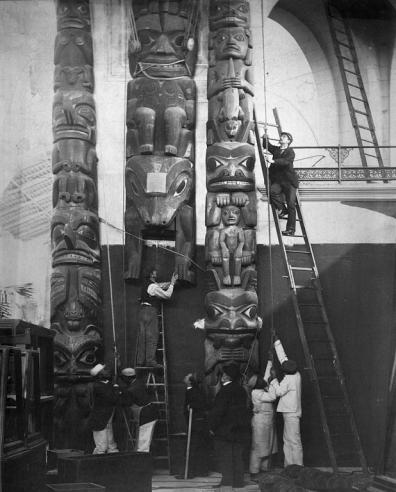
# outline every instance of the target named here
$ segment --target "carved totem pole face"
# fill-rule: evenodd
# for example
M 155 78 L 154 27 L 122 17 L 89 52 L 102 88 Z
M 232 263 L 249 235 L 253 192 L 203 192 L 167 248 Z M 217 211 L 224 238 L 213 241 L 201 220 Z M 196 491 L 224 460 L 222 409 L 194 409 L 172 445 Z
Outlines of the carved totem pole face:
M 146 1 L 139 1 L 133 5 L 136 22 L 137 34 L 141 46 L 130 49 L 129 58 L 131 75 L 135 77 L 145 73 L 152 77 L 193 76 L 197 50 L 194 40 L 195 32 L 190 40 L 186 39 L 186 34 L 191 28 L 190 10 L 194 6 L 192 2 L 184 3 L 174 1 L 166 2 L 159 1 L 150 2 L 149 9 Z
M 58 31 L 69 28 L 76 28 L 90 30 L 91 22 L 90 17 L 89 0 L 57 0 L 57 17 Z
M 212 192 L 233 191 L 250 191 L 254 190 L 254 171 L 255 157 L 254 148 L 248 144 L 244 144 L 228 142 L 224 142 L 221 144 L 214 144 L 208 147 L 206 157 L 207 179 L 207 189 Z
M 207 316 L 205 320 L 205 328 L 207 337 L 219 348 L 220 346 L 233 347 L 252 342 L 259 328 L 259 324 L 257 316 L 257 309 L 258 299 L 255 291 L 246 291 L 240 288 L 234 288 L 210 292 L 206 295 L 205 302 Z
M 96 117 L 94 100 L 92 94 L 75 90 L 68 91 L 58 91 L 55 95 L 53 105 L 53 127 L 54 141 L 56 142 L 60 139 L 68 139 L 74 138 L 88 141 L 93 144 L 96 143 Z
M 222 27 L 228 27 L 235 26 L 248 27 L 249 23 L 250 8 L 248 0 L 211 0 L 210 5 L 210 30 L 213 31 Z
M 99 263 L 100 259 L 99 230 L 99 220 L 97 214 L 88 210 L 77 208 L 56 208 L 52 219 L 51 230 L 52 248 L 53 266 L 63 264 L 94 265 Z
M 213 37 L 213 47 L 215 54 L 217 60 L 225 60 L 230 58 L 237 59 L 243 59 L 246 57 L 250 43 L 249 42 L 250 33 L 247 29 L 240 27 L 230 27 L 218 30 Z
M 143 223 L 147 227 L 167 227 L 173 220 L 180 207 L 190 200 L 193 183 L 193 164 L 187 159 L 174 157 L 152 156 L 135 156 L 128 160 L 126 172 L 126 179 L 127 195 L 133 202 L 137 209 Z
M 51 327 L 59 333 L 63 333 L 69 335 L 78 335 L 86 331 L 88 327 L 96 327 L 98 311 L 101 305 L 100 291 L 101 273 L 99 269 L 90 268 L 81 266 L 65 266 L 56 266 L 51 277 L 51 317 L 52 323 Z

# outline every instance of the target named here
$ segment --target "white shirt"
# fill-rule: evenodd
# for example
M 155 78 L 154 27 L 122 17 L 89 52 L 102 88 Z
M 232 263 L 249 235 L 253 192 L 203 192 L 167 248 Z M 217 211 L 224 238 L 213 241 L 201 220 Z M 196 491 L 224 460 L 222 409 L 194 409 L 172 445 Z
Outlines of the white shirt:
M 174 285 L 171 283 L 167 282 L 163 283 L 159 283 L 153 282 L 148 286 L 147 291 L 147 292 L 150 296 L 155 297 L 162 299 L 170 299 L 173 293 Z
M 260 389 L 253 389 L 251 395 L 252 402 L 253 406 L 253 413 L 272 413 L 274 410 L 272 401 L 273 402 L 276 398 L 275 388 L 271 385 L 268 390 Z
M 301 376 L 299 372 L 294 373 L 296 374 L 286 374 L 280 384 L 276 378 L 271 383 L 271 387 L 275 389 L 276 396 L 280 397 L 276 412 L 289 413 L 293 413 L 300 418 L 302 413 L 301 408 Z

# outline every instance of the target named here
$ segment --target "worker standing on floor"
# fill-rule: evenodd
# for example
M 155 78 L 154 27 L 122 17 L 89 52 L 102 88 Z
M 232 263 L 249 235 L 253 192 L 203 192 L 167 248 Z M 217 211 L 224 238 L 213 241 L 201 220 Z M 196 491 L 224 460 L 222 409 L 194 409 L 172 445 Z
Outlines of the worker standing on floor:
M 284 467 L 294 464 L 303 466 L 303 451 L 300 433 L 300 420 L 302 415 L 301 400 L 301 376 L 297 369 L 297 365 L 295 361 L 287 358 L 280 340 L 277 338 L 274 343 L 274 347 L 278 357 L 284 376 L 280 383 L 276 377 L 271 381 L 270 385 L 273 389 L 277 397 L 280 397 L 277 408 L 277 413 L 282 413 L 284 422 L 283 440 L 284 448 Z M 276 376 L 274 370 L 271 375 Z

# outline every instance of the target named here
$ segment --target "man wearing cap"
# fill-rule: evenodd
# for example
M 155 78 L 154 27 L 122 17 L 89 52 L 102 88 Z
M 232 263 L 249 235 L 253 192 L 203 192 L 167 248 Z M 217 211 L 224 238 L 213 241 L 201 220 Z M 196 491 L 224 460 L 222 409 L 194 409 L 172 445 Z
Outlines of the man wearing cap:
M 293 167 L 293 163 L 295 158 L 295 152 L 290 146 L 293 140 L 292 135 L 286 132 L 281 132 L 279 140 L 279 146 L 272 145 L 269 141 L 266 133 L 263 137 L 263 147 L 269 151 L 273 157 L 269 168 L 270 192 L 271 202 L 279 212 L 279 218 L 287 218 L 286 230 L 281 233 L 288 236 L 294 236 L 296 225 L 296 197 L 298 186 L 298 177 Z M 285 198 L 286 198 L 287 209 L 285 205 Z
M 214 445 L 217 461 L 222 477 L 221 486 L 227 487 L 240 488 L 244 486 L 244 474 L 243 451 L 245 446 L 249 443 L 251 427 L 250 424 L 251 416 L 248 406 L 248 401 L 246 392 L 239 383 L 240 373 L 238 365 L 231 363 L 223 366 L 223 373 L 221 379 L 222 385 L 215 398 L 214 405 L 209 415 L 209 426 L 211 434 L 214 436 Z
M 149 452 L 155 424 L 158 417 L 156 407 L 151 396 L 148 391 L 144 381 L 139 376 L 138 372 L 133 368 L 126 368 L 121 371 L 119 381 L 121 394 L 120 397 L 121 406 L 130 407 L 135 420 L 139 426 L 137 447 L 136 451 L 145 452 Z
M 290 359 L 284 359 L 281 363 L 281 368 L 285 374 L 280 384 L 277 378 L 272 380 L 270 386 L 274 389 L 276 396 L 280 397 L 277 408 L 277 412 L 282 413 L 284 422 L 283 440 L 284 446 L 284 467 L 294 464 L 303 466 L 303 451 L 300 433 L 300 419 L 302 414 L 301 405 L 301 378 L 300 374 L 297 370 L 297 365 L 295 361 Z
M 112 422 L 115 408 L 118 398 L 118 385 L 113 385 L 110 379 L 110 375 L 105 369 L 105 365 L 98 364 L 91 369 L 90 373 L 95 379 L 93 386 L 93 403 L 88 421 L 89 426 L 93 432 L 93 437 L 95 444 L 93 454 L 115 453 L 118 452 L 117 444 L 114 440 Z
M 153 268 L 149 270 L 149 274 L 142 286 L 140 301 L 141 301 L 139 315 L 139 332 L 138 336 L 136 362 L 137 366 L 157 367 L 156 356 L 156 352 L 159 334 L 158 321 L 158 315 L 161 309 L 161 302 L 171 298 L 178 275 L 174 273 L 171 278 L 170 282 L 159 283 L 156 281 L 157 277 L 157 270 Z

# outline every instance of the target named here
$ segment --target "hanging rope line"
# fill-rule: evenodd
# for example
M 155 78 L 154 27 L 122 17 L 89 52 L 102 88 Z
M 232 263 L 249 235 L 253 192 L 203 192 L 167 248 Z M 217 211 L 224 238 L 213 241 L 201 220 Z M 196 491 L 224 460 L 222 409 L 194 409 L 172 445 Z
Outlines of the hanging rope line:
M 270 319 L 271 341 L 271 347 L 274 341 L 273 339 L 275 335 L 274 324 L 274 318 L 273 314 L 274 308 L 273 281 L 273 270 L 272 247 L 271 220 L 271 208 L 269 178 L 269 167 L 267 164 L 266 169 L 266 180 L 267 202 L 267 213 L 268 231 L 269 253 L 269 259 L 270 273 L 269 277 L 270 285 L 270 294 L 271 306 Z M 264 129 L 265 135 L 267 131 L 268 112 L 267 107 L 267 86 L 266 67 L 265 44 L 265 27 L 264 2 L 261 2 L 262 32 L 262 56 L 263 66 L 264 98 L 264 119 L 265 117 Z M 266 152 L 268 152 L 268 141 L 266 138 Z M 259 141 L 257 145 L 261 145 Z
M 181 253 L 172 249 L 162 245 L 158 245 L 157 247 L 165 250 L 177 256 L 180 256 L 186 258 L 193 265 L 203 272 L 207 271 L 204 269 L 197 263 L 188 256 Z M 142 238 L 129 232 L 122 228 L 116 226 L 112 224 L 106 220 L 100 217 L 99 216 L 99 221 L 118 231 L 135 238 L 142 242 L 145 242 L 145 239 Z
M 112 322 L 113 348 L 114 358 L 114 374 L 117 375 L 118 366 L 117 368 L 118 354 L 116 340 L 115 321 L 114 312 L 113 291 L 112 272 L 111 267 L 110 248 L 108 232 L 108 228 L 106 226 L 106 232 L 107 254 L 108 270 L 110 293 L 111 316 Z M 103 203 L 106 211 L 106 203 L 104 183 L 102 187 L 103 191 Z

